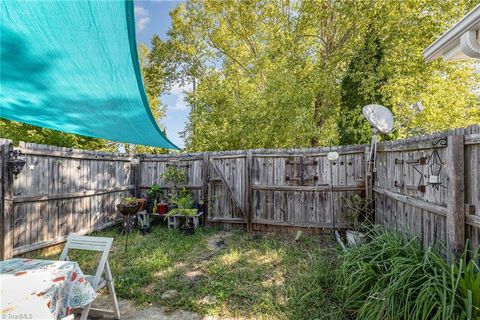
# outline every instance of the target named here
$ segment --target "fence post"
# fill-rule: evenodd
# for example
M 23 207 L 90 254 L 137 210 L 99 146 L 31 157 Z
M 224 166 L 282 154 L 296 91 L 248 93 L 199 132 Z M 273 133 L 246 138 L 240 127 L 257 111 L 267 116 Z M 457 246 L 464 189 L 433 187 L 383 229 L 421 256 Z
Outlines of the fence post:
M 204 201 L 203 209 L 204 213 L 203 214 L 203 223 L 204 227 L 207 223 L 207 219 L 209 212 L 209 205 L 210 207 L 209 201 L 210 203 L 209 194 L 209 152 L 204 152 L 202 156 L 203 156 L 203 175 L 202 179 L 203 179 L 202 189 L 203 203 Z
M 464 205 L 465 201 L 464 188 L 464 135 L 455 134 L 447 136 L 447 143 L 446 156 L 448 185 L 447 216 L 446 220 L 447 242 L 448 248 L 450 253 L 457 257 L 463 252 L 465 241 L 465 218 Z
M 370 158 L 369 160 L 370 152 L 370 147 L 372 146 L 366 146 L 365 149 L 364 157 L 365 161 L 365 197 L 367 200 L 368 204 L 368 208 L 372 213 L 373 217 L 372 218 L 372 223 L 376 223 L 375 215 L 374 198 L 373 194 L 374 180 L 374 173 L 372 172 L 373 166 L 371 160 Z
M 251 207 L 252 191 L 251 185 L 252 177 L 253 155 L 251 150 L 247 150 L 246 164 L 246 168 L 245 173 L 246 177 L 245 182 L 246 180 L 245 189 L 245 203 L 244 205 L 247 223 L 247 229 L 248 233 L 252 233 L 252 211 Z
M 0 188 L 2 197 L 0 203 L 1 214 L 0 219 L 0 229 L 1 233 L 0 242 L 0 259 L 4 260 L 12 258 L 13 254 L 13 212 L 14 208 L 13 200 L 12 187 L 13 183 L 12 176 L 9 171 L 7 161 L 9 152 L 13 147 L 10 140 L 2 140 L 0 143 L 0 161 L 1 179 Z
M 136 165 L 130 165 L 133 167 L 134 179 L 134 191 L 135 197 L 140 198 L 141 196 L 141 170 L 142 163 L 143 157 L 138 155 L 134 155 L 135 158 L 136 156 L 138 160 L 138 164 Z

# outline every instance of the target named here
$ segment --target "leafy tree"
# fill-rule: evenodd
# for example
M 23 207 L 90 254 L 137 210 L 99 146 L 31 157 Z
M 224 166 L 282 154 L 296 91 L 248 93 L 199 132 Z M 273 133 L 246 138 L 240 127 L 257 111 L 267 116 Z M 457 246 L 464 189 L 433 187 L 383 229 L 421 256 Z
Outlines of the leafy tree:
M 213 1 L 190 0 L 171 11 L 172 21 L 169 41 L 173 49 L 172 62 L 177 66 L 179 80 L 195 82 L 195 90 L 187 96 L 192 109 L 185 136 L 189 150 L 218 150 L 252 148 L 297 147 L 366 142 L 371 132 L 360 112 L 362 105 L 375 102 L 383 104 L 392 109 L 398 120 L 398 129 L 394 135 L 399 137 L 478 122 L 479 100 L 471 91 L 479 81 L 470 63 L 447 64 L 441 61 L 426 63 L 421 54 L 424 48 L 475 5 L 478 1 L 448 1 L 420 0 L 392 1 L 373 0 L 359 1 L 346 0 L 270 1 Z M 416 116 L 409 106 L 421 99 L 426 107 L 425 113 Z
M 348 41 L 355 33 L 351 32 L 354 27 L 347 17 L 355 11 L 356 3 L 346 5 L 342 2 L 318 1 L 291 2 L 287 1 L 189 1 L 172 11 L 171 41 L 176 48 L 185 75 L 197 80 L 196 90 L 189 95 L 189 103 L 194 106 L 186 133 L 188 146 L 192 150 L 200 150 L 248 148 L 296 147 L 330 143 L 336 139 L 335 122 L 332 117 L 338 107 L 338 62 L 342 52 L 349 52 Z M 338 24 L 328 24 L 331 20 Z
M 0 137 L 6 139 L 10 139 L 15 143 L 21 141 L 65 147 L 114 152 L 117 148 L 117 144 L 106 140 L 87 137 L 79 135 L 66 133 L 21 123 L 4 119 L 0 119 Z
M 382 42 L 379 37 L 378 33 L 374 31 L 372 27 L 369 27 L 364 39 L 364 43 L 355 54 L 350 62 L 345 76 L 342 80 L 341 87 L 341 104 L 339 117 L 339 144 L 344 145 L 359 143 L 368 143 L 371 135 L 371 130 L 368 124 L 363 117 L 362 112 L 362 107 L 370 103 L 385 104 L 381 89 L 387 80 L 381 72 L 380 67 L 383 61 L 384 55 Z

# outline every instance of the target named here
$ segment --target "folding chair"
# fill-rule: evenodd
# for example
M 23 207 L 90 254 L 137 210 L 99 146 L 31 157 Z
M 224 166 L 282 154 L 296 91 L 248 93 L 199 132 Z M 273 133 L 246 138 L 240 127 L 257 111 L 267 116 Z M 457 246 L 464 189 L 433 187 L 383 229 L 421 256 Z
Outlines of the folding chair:
M 111 296 L 114 308 L 113 313 L 115 319 L 120 319 L 120 313 L 112 276 L 110 267 L 107 259 L 114 239 L 107 237 L 94 237 L 90 236 L 68 235 L 67 242 L 60 256 L 59 260 L 64 261 L 68 261 L 68 250 L 73 249 L 103 252 L 96 272 L 94 276 L 86 275 L 86 279 L 92 286 L 96 292 L 106 285 L 108 286 L 109 295 Z M 90 310 L 94 310 L 91 306 L 92 304 L 85 306 L 81 315 L 81 320 L 86 320 Z M 105 270 L 105 276 L 103 279 L 102 275 Z M 106 310 L 97 310 L 101 312 Z

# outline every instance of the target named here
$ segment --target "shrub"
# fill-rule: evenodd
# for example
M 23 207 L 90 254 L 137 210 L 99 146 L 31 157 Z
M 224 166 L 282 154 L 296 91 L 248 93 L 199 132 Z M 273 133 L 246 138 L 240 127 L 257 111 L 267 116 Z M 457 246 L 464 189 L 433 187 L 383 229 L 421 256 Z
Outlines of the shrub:
M 345 304 L 347 310 L 356 315 L 358 319 L 480 319 L 480 275 L 474 259 L 467 260 L 466 253 L 457 261 L 449 264 L 438 248 L 429 248 L 424 250 L 419 240 L 415 238 L 405 239 L 398 235 L 377 227 L 368 232 L 368 240 L 364 245 L 354 248 L 350 248 L 341 255 L 341 264 L 338 277 L 338 291 Z

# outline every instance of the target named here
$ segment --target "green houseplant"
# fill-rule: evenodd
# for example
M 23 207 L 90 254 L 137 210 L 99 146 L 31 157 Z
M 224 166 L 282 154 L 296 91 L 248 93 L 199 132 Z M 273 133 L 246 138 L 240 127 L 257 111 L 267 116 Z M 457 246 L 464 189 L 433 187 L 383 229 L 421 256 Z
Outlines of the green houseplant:
M 160 186 L 161 185 L 155 184 L 153 184 L 147 192 L 147 198 L 146 209 L 147 213 L 153 213 L 153 208 L 155 207 L 159 197 L 162 193 Z
M 174 200 L 174 204 L 178 207 L 171 210 L 167 213 L 166 217 L 176 216 L 180 216 L 180 222 L 179 229 L 183 231 L 184 233 L 189 234 L 193 234 L 194 230 L 194 226 L 190 223 L 188 217 L 194 216 L 198 213 L 198 209 L 194 208 L 195 201 L 195 197 L 193 193 L 183 188 L 178 194 L 177 198 Z
M 179 195 L 178 191 L 180 186 L 188 184 L 189 180 L 187 172 L 178 167 L 170 166 L 161 175 L 162 180 L 165 184 L 169 184 L 172 186 L 170 194 L 170 202 L 175 203 Z

